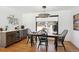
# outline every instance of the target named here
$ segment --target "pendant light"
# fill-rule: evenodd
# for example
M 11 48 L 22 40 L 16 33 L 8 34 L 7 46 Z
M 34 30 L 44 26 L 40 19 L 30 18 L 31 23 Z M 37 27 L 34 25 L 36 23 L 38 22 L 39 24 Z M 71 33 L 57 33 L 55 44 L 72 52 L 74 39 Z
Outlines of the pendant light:
M 50 16 L 50 14 L 48 13 L 46 13 L 46 6 L 42 6 L 43 12 L 38 15 L 37 17 L 40 18 L 46 18 Z

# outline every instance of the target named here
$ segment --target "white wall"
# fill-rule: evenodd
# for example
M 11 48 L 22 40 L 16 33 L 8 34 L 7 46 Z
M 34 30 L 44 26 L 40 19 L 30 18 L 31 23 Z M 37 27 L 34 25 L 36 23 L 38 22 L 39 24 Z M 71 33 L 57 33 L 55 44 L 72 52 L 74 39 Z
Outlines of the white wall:
M 14 29 L 14 25 L 9 24 L 7 17 L 7 16 L 11 15 L 15 15 L 16 19 L 17 17 L 19 21 L 19 24 L 21 24 L 22 14 L 16 10 L 13 9 L 8 7 L 3 6 L 2 8 L 0 5 L 0 28 L 1 26 L 4 30 L 5 28 L 5 26 L 9 26 L 8 30 L 13 30 Z
M 37 30 L 36 29 L 36 25 L 35 14 L 29 13 L 27 14 L 23 14 L 22 23 L 25 27 L 25 28 L 29 28 L 33 31 Z
M 64 29 L 68 29 L 68 33 L 66 37 L 66 40 L 70 41 L 72 38 L 72 34 L 73 26 L 72 13 L 71 11 L 60 11 L 59 14 L 59 33 L 61 33 Z
M 79 31 L 75 30 L 73 30 L 72 33 L 72 37 L 71 41 L 78 49 L 79 47 Z M 78 14 L 79 12 L 79 8 L 77 7 L 75 7 L 72 11 L 72 15 Z M 72 19 L 73 20 L 73 16 Z M 74 21 L 72 21 L 72 22 L 73 22 Z

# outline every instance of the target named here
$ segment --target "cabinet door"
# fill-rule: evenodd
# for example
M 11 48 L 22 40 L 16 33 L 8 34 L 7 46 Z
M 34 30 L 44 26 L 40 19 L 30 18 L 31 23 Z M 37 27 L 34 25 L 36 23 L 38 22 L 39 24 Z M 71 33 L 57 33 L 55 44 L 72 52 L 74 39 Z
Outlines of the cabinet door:
M 11 32 L 7 32 L 9 33 L 6 33 L 6 44 L 9 45 L 15 42 L 15 33 Z
M 20 31 L 16 31 L 15 36 L 15 40 L 16 42 L 20 40 Z
M 20 30 L 20 38 L 23 39 L 23 30 Z

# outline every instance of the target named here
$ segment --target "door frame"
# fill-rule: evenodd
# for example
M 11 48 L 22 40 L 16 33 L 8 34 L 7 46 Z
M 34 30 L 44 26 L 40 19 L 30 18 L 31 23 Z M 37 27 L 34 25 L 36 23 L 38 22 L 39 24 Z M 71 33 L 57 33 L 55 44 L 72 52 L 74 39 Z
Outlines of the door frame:
M 59 15 L 52 15 L 49 17 L 58 17 L 57 26 L 57 34 L 59 34 Z M 35 24 L 36 28 L 36 33 L 37 31 L 37 18 L 42 18 L 40 17 L 35 17 L 36 25 Z

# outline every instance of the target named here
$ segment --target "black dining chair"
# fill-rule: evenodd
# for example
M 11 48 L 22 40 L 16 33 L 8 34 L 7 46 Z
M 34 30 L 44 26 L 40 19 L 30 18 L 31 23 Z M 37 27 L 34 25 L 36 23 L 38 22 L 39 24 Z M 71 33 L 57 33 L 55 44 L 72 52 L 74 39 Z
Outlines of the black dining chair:
M 58 34 L 58 47 L 64 47 L 65 52 L 66 51 L 66 48 L 65 49 L 64 41 L 67 34 L 68 32 L 68 30 L 64 30 L 61 34 Z M 59 44 L 61 44 L 59 45 Z M 60 46 L 60 45 L 62 45 Z
M 48 38 L 47 37 L 48 33 L 44 30 L 41 30 L 37 33 L 39 33 L 43 36 L 38 36 L 39 42 L 38 49 L 40 45 L 44 45 L 41 43 L 45 43 L 46 49 L 47 51 L 48 43 Z

